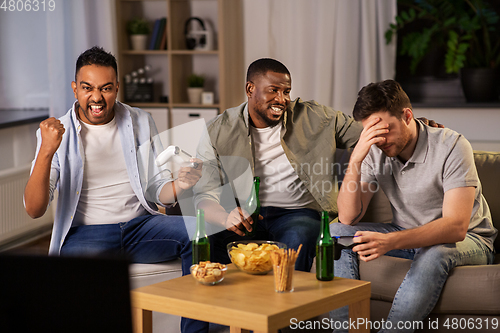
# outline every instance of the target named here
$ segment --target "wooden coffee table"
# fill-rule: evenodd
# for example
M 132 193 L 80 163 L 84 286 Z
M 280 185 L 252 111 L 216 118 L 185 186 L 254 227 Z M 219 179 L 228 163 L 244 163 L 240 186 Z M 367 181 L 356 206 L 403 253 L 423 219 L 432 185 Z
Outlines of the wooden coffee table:
M 287 293 L 275 293 L 272 272 L 266 275 L 250 275 L 242 272 L 232 265 L 228 265 L 228 270 L 223 281 L 215 286 L 206 286 L 199 283 L 189 275 L 132 290 L 131 295 L 134 319 L 134 329 L 136 333 L 152 332 L 152 310 L 230 326 L 231 333 L 252 331 L 257 332 L 276 332 L 281 328 L 291 325 L 291 318 L 295 318 L 293 323 L 309 319 L 348 304 L 351 321 L 360 322 L 369 320 L 370 310 L 370 282 L 339 278 L 326 282 L 317 281 L 314 273 L 294 271 L 294 291 Z M 368 328 L 360 326 L 349 331 L 369 332 Z

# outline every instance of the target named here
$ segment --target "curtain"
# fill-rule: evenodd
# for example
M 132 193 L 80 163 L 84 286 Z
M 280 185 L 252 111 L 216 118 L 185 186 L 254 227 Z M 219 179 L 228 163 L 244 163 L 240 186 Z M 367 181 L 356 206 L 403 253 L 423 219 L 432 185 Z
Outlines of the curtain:
M 116 56 L 117 49 L 115 4 L 113 0 L 73 0 L 57 2 L 58 10 L 49 13 L 47 19 L 47 40 L 49 99 L 50 115 L 56 117 L 64 115 L 71 106 L 75 99 L 71 87 L 71 82 L 74 81 L 76 58 L 85 50 L 96 45 L 102 47 Z
M 245 62 L 247 66 L 254 60 L 264 57 L 274 58 L 284 63 L 290 71 L 292 79 L 292 98 L 299 97 L 305 100 L 313 99 L 322 104 L 330 106 L 347 114 L 351 114 L 359 90 L 368 83 L 395 77 L 396 44 L 385 45 L 384 33 L 397 14 L 396 0 L 244 0 L 244 18 Z

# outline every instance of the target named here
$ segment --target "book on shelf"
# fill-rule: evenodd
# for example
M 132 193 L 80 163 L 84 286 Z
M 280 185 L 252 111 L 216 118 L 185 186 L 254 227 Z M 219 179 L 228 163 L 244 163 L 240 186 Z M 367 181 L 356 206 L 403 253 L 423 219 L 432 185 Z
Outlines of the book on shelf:
M 165 17 L 155 20 L 153 31 L 150 42 L 149 46 L 149 50 L 165 50 L 166 48 L 166 25 L 167 19 Z
M 167 28 L 165 23 L 165 29 L 163 31 L 163 35 L 161 41 L 160 48 L 158 49 L 162 50 L 166 50 L 167 48 L 167 44 L 166 46 L 167 40 Z
M 154 50 L 157 37 L 160 30 L 160 19 L 156 19 L 154 24 L 153 31 L 149 45 L 149 50 Z
M 155 44 L 155 50 L 162 50 L 161 46 L 162 42 L 162 40 L 165 36 L 166 39 L 166 19 L 165 17 L 160 19 L 160 23 L 159 32 L 156 39 Z

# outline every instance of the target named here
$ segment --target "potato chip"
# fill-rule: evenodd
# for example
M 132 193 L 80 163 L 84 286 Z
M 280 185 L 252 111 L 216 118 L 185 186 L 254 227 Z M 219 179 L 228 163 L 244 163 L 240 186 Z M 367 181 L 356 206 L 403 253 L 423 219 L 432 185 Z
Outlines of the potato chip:
M 263 244 L 259 245 L 255 243 L 242 244 L 241 243 L 236 246 L 233 246 L 229 253 L 231 257 L 232 262 L 242 270 L 251 273 L 259 273 L 271 271 L 272 267 L 270 252 L 280 249 L 276 244 Z

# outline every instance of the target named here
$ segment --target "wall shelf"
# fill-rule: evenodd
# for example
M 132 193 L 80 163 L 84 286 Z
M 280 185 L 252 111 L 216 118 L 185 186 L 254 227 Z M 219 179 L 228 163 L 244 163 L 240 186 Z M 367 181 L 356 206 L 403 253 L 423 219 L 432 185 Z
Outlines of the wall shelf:
M 177 108 L 218 109 L 219 113 L 230 107 L 236 106 L 245 101 L 244 81 L 245 73 L 243 58 L 243 26 L 242 15 L 243 7 L 242 0 L 116 0 L 117 18 L 119 80 L 122 84 L 118 99 L 128 104 L 142 108 L 163 108 L 169 114 L 167 118 L 172 117 L 168 111 Z M 150 22 L 153 28 L 154 21 L 166 16 L 166 50 L 145 50 L 139 51 L 131 50 L 126 28 L 127 21 L 136 18 L 144 18 Z M 145 66 L 151 65 L 150 77 L 154 79 L 153 102 L 131 102 L 124 99 L 125 75 Z M 213 50 L 190 50 L 186 49 L 185 22 L 191 17 L 199 17 L 204 21 L 207 29 L 212 32 Z M 193 73 L 202 75 L 206 77 L 204 90 L 214 92 L 214 105 L 193 104 L 188 102 L 187 89 L 187 77 Z M 168 96 L 168 103 L 159 102 Z M 171 118 L 169 124 L 175 123 Z

